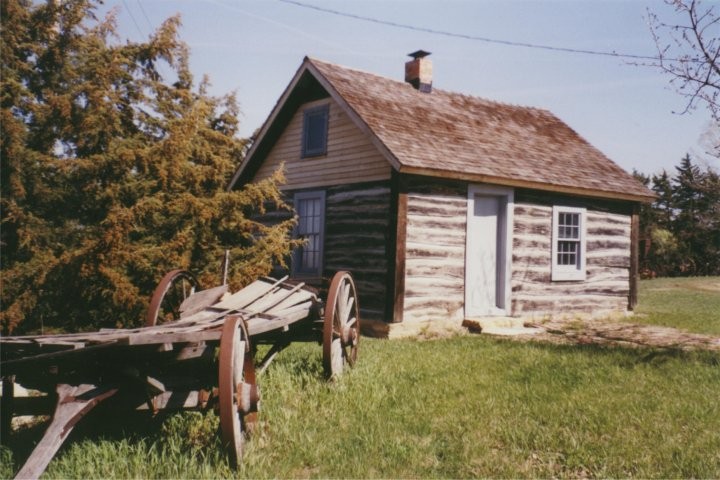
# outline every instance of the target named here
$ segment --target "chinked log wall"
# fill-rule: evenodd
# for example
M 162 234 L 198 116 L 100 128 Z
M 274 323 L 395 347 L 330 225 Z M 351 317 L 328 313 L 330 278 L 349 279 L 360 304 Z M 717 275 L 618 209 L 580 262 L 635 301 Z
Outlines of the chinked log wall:
M 323 281 L 317 283 L 319 279 L 304 280 L 320 288 L 327 287 L 332 276 L 338 271 L 348 271 L 352 273 L 358 292 L 362 319 L 385 320 L 385 314 L 388 279 L 388 249 L 394 248 L 388 234 L 391 230 L 390 205 L 391 190 L 389 181 L 328 187 L 323 189 L 326 193 Z M 284 211 L 275 211 L 269 208 L 266 214 L 256 219 L 267 224 L 274 224 L 291 217 L 291 213 Z M 293 204 L 293 191 L 285 191 L 285 198 L 289 206 Z M 278 271 L 277 275 L 290 274 L 290 271 Z
M 462 320 L 464 309 L 464 282 L 467 197 L 467 184 L 450 182 L 422 177 L 410 177 L 406 179 L 407 201 L 407 220 L 405 254 L 405 288 L 403 322 L 419 322 L 437 319 L 447 319 Z
M 629 283 L 631 210 L 629 206 L 617 203 L 558 196 L 539 192 L 516 190 L 515 196 L 512 283 L 512 316 L 527 316 L 624 311 L 628 305 Z M 407 226 L 406 230 L 403 322 L 417 322 L 436 319 L 462 319 L 464 312 L 465 255 L 467 202 L 467 183 L 408 176 L 405 180 L 407 195 Z M 577 206 L 587 208 L 587 223 L 586 280 L 581 282 L 551 282 L 552 205 Z
M 384 319 L 388 273 L 388 255 L 387 248 L 393 248 L 389 239 L 390 225 L 390 182 L 377 182 L 333 187 L 326 189 L 326 208 L 324 272 L 329 279 L 335 271 L 348 270 L 353 275 L 358 291 L 362 318 L 378 320 Z
M 537 316 L 559 314 L 586 313 L 600 314 L 612 311 L 624 311 L 628 304 L 629 287 L 631 211 L 627 205 L 571 198 L 553 197 L 532 192 L 516 191 L 515 197 L 512 273 L 512 313 L 516 316 Z M 552 204 L 586 208 L 586 270 L 587 276 L 585 281 L 551 282 Z

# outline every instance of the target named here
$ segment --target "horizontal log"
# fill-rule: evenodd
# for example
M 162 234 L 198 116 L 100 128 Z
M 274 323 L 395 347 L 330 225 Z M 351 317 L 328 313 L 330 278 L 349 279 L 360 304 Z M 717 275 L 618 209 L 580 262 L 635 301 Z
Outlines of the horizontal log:
M 418 242 L 409 242 L 408 240 L 406 247 L 406 258 L 440 258 L 464 260 L 465 251 L 464 247 L 448 246 L 440 246 L 440 247 L 430 244 L 426 244 Z
M 513 234 L 516 236 L 520 235 L 527 236 L 539 236 L 543 238 L 549 238 L 552 232 L 552 227 L 550 222 L 523 222 L 523 219 L 519 219 L 515 218 L 513 228 Z
M 466 237 L 465 232 L 452 229 L 443 229 L 421 228 L 414 225 L 410 222 L 407 228 L 407 241 L 460 247 L 464 247 L 466 242 Z
M 512 268 L 516 269 L 519 273 L 527 269 L 550 269 L 551 267 L 550 254 L 546 255 L 534 257 L 524 256 L 526 257 L 519 257 L 513 256 L 512 263 Z
M 427 296 L 437 298 L 441 297 L 447 293 L 462 293 L 464 290 L 464 278 L 440 276 L 436 277 L 406 276 L 405 285 L 405 296 Z
M 520 234 L 520 235 L 513 235 L 513 253 L 523 254 L 520 250 L 527 250 L 529 254 L 536 250 L 550 251 L 552 243 L 549 236 Z
M 627 300 L 626 298 L 605 297 L 602 301 L 583 301 L 577 300 L 574 302 L 557 302 L 540 300 L 530 301 L 519 299 L 513 299 L 512 304 L 512 315 L 516 316 L 530 315 L 535 316 L 578 313 L 598 315 L 607 312 L 612 312 L 625 311 Z
M 363 231 L 358 231 L 354 232 L 334 233 L 325 236 L 325 248 L 327 249 L 336 246 L 343 249 L 350 245 L 367 246 L 371 248 L 377 248 L 379 247 L 383 250 L 385 250 L 387 240 L 385 234 L 381 235 L 375 232 Z
M 630 244 L 629 237 L 626 239 L 621 237 L 615 240 L 598 240 L 592 239 L 587 242 L 586 249 L 588 255 L 595 254 L 599 256 L 611 251 L 619 252 L 626 251 L 629 256 L 630 252 Z
M 621 267 L 628 268 L 630 267 L 630 257 L 629 253 L 625 254 L 619 254 L 614 250 L 612 251 L 608 251 L 607 254 L 592 254 L 588 253 L 586 259 L 586 264 L 594 266 Z
M 587 225 L 586 233 L 588 237 L 626 238 L 629 239 L 630 237 L 630 226 L 624 227 L 610 227 L 603 224 L 598 226 L 592 225 Z
M 325 264 L 326 268 L 335 270 L 342 269 L 360 270 L 381 272 L 386 270 L 387 266 L 384 256 L 384 251 L 380 249 L 367 249 L 360 251 L 345 249 L 326 253 L 325 260 Z
M 386 186 L 372 186 L 368 187 L 364 187 L 337 189 L 327 189 L 326 200 L 327 204 L 332 206 L 366 204 L 373 205 L 387 203 L 391 196 L 390 188 Z
M 408 213 L 412 215 L 429 215 L 437 217 L 448 217 L 452 218 L 459 217 L 465 217 L 467 210 L 466 202 L 460 205 L 436 203 L 431 201 L 423 202 L 416 201 L 411 203 L 409 200 L 408 205 Z
M 466 228 L 466 216 L 445 217 L 430 215 L 408 215 L 408 223 L 418 227 L 434 229 L 444 229 L 455 230 L 459 232 L 464 232 Z
M 443 261 L 430 263 L 429 261 L 418 261 L 418 259 L 411 259 L 406 262 L 406 274 L 408 277 L 419 276 L 429 276 L 427 277 L 440 276 L 450 277 L 464 279 L 465 270 L 464 266 L 458 262 L 453 264 Z
M 597 226 L 601 225 L 610 226 L 617 226 L 621 225 L 628 226 L 630 225 L 630 215 L 626 215 L 605 213 L 588 210 L 586 214 L 586 219 L 588 226 Z
M 518 269 L 513 266 L 512 275 L 512 284 L 515 285 L 521 283 L 525 283 L 529 282 L 546 284 L 551 282 L 551 272 L 549 268 L 537 269 Z
M 525 216 L 533 218 L 543 219 L 548 218 L 552 218 L 552 207 L 525 204 L 515 203 L 513 214 L 517 217 L 521 217 Z

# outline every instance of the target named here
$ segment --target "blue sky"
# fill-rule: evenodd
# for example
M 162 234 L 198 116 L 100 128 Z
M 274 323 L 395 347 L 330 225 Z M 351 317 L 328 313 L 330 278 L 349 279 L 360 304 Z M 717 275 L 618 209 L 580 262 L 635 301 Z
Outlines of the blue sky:
M 433 87 L 515 104 L 549 109 L 626 170 L 638 169 L 646 174 L 673 168 L 688 151 L 718 169 L 720 162 L 704 156 L 700 136 L 711 128 L 709 112 L 703 108 L 682 116 L 672 112 L 684 110 L 684 99 L 669 86 L 669 78 L 652 68 L 633 65 L 621 58 L 567 53 L 503 45 L 394 27 L 340 16 L 275 0 L 107 0 L 103 9 L 117 8 L 121 39 L 143 40 L 165 19 L 179 12 L 183 25 L 180 36 L 191 47 L 191 65 L 197 81 L 207 74 L 212 84 L 211 93 L 221 95 L 235 90 L 242 112 L 242 135 L 247 136 L 260 127 L 306 55 L 402 81 L 407 54 L 419 49 L 431 51 L 434 69 Z M 656 54 L 647 21 L 648 7 L 666 20 L 678 20 L 671 8 L 659 1 L 623 0 L 444 0 L 298 0 L 305 4 L 422 28 L 471 36 L 576 49 L 648 55 Z

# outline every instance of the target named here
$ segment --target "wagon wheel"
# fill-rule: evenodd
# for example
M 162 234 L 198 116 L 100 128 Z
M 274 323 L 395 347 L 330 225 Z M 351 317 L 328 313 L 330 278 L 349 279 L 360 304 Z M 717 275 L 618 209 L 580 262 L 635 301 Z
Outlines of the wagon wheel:
M 323 364 L 325 373 L 328 378 L 333 378 L 342 374 L 345 362 L 351 366 L 356 362 L 360 337 L 360 325 L 358 301 L 356 289 L 351 275 L 347 272 L 337 272 L 333 278 L 328 293 L 323 329 Z
M 190 272 L 178 269 L 170 271 L 161 279 L 152 296 L 146 319 L 145 326 L 151 326 L 168 321 L 173 321 L 180 318 L 180 307 L 183 301 L 198 289 L 199 285 L 196 279 Z
M 223 445 L 227 448 L 231 465 L 237 467 L 242 458 L 242 450 L 244 439 L 244 432 L 251 432 L 257 420 L 257 413 L 259 405 L 259 391 L 255 382 L 255 367 L 242 317 L 236 315 L 227 317 L 224 324 L 220 341 L 218 386 L 219 390 L 219 401 L 221 436 Z

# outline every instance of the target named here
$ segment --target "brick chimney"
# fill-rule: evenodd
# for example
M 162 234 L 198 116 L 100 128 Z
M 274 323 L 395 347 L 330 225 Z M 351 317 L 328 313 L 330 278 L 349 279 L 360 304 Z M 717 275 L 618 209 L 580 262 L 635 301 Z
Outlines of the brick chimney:
M 405 64 L 405 81 L 409 83 L 418 90 L 424 93 L 430 93 L 432 90 L 432 63 L 427 57 L 431 53 L 421 50 L 408 54 L 414 59 L 409 61 Z

